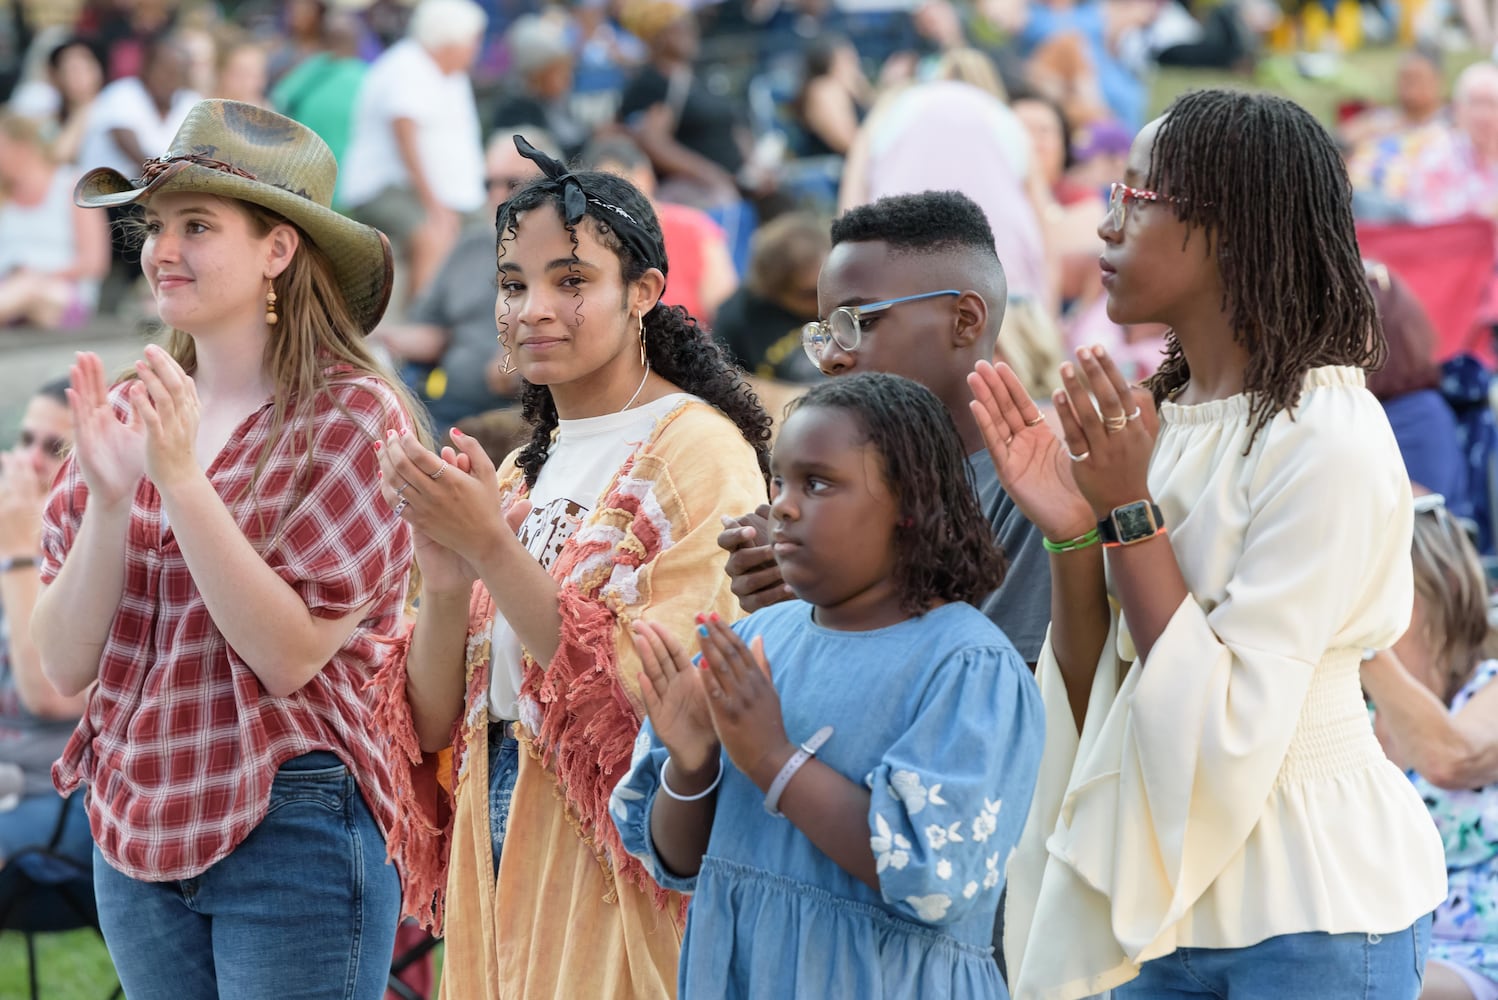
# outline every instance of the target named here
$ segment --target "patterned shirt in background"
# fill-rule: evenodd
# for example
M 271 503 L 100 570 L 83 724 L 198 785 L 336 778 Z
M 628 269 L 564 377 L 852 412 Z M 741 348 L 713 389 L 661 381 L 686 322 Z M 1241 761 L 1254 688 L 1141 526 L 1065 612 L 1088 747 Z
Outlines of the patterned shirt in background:
M 1438 121 L 1414 130 L 1380 138 L 1360 148 L 1349 160 L 1349 175 L 1355 190 L 1377 194 L 1385 203 L 1401 205 L 1405 220 L 1416 225 L 1434 225 L 1473 215 L 1498 219 L 1498 163 L 1484 165 L 1477 161 L 1468 137 L 1454 126 Z
M 1429 958 L 1472 970 L 1498 983 L 1498 783 L 1471 790 L 1449 790 L 1436 787 L 1411 770 L 1409 776 L 1427 806 L 1443 839 L 1448 873 L 1448 897 L 1435 911 Z M 1451 709 L 1453 715 L 1498 675 L 1498 660 L 1487 660 L 1480 664 L 1472 677 L 1453 699 Z
M 331 750 L 347 765 L 381 830 L 389 832 L 395 811 L 386 745 L 372 730 L 370 680 L 392 651 L 381 639 L 399 631 L 412 550 L 411 531 L 379 497 L 375 441 L 408 424 L 395 394 L 379 380 L 331 371 L 339 379 L 313 406 L 314 450 L 308 461 L 306 423 L 295 422 L 271 440 L 271 401 L 242 422 L 208 469 L 208 476 L 246 537 L 318 619 L 340 618 L 367 606 L 365 617 L 325 667 L 299 691 L 287 698 L 272 698 L 215 626 L 163 514 L 160 495 L 147 478 L 136 489 L 128 532 L 124 593 L 102 654 L 98 686 L 52 777 L 62 792 L 89 784 L 88 809 L 97 842 L 108 863 L 132 878 L 154 881 L 195 877 L 235 849 L 264 817 L 274 776 L 282 762 L 313 750 Z M 76 463 L 70 459 L 45 514 L 43 581 L 52 582 L 77 535 L 89 494 Z M 120 386 L 110 393 L 117 414 L 125 413 L 124 392 Z M 261 457 L 266 460 L 253 495 L 248 487 Z

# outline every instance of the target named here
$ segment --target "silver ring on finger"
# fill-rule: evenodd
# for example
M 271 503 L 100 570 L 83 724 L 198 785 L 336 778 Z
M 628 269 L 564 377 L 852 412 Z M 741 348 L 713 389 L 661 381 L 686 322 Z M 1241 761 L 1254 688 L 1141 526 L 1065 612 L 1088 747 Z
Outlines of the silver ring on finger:
M 1067 454 L 1070 460 L 1074 462 L 1080 462 L 1086 460 L 1090 455 L 1090 451 L 1085 451 L 1080 454 L 1071 453 L 1068 449 Z
M 393 508 L 393 512 L 396 517 L 400 517 L 403 513 L 410 503 L 409 499 L 403 497 L 397 505 Z
M 1126 421 L 1132 421 L 1138 419 L 1141 415 L 1141 407 L 1136 405 L 1132 412 L 1125 416 Z
M 410 481 L 405 481 L 400 487 L 395 490 L 395 496 L 404 498 L 404 493 L 411 485 Z
M 438 480 L 443 476 L 449 464 L 443 461 L 438 470 L 429 474 L 430 478 L 433 480 Z

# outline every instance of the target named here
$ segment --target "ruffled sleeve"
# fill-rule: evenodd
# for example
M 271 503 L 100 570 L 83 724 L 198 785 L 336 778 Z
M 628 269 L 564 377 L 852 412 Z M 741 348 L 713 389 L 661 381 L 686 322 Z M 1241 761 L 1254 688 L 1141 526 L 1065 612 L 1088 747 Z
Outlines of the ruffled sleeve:
M 663 419 L 655 438 L 622 469 L 610 490 L 569 543 L 551 571 L 560 584 L 561 644 L 544 668 L 528 657 L 519 714 L 543 762 L 555 775 L 581 835 L 621 874 L 664 906 L 672 901 L 650 881 L 642 866 L 624 850 L 609 812 L 610 794 L 627 770 L 644 713 L 638 678 L 641 668 L 628 628 L 641 617 L 667 626 L 688 646 L 696 613 L 715 612 L 730 620 L 740 615 L 724 566 L 727 556 L 716 544 L 723 515 L 737 516 L 765 501 L 766 489 L 754 452 L 731 422 L 704 403 L 687 403 Z
M 1035 682 L 1012 647 L 970 647 L 938 666 L 914 721 L 866 779 L 871 792 L 869 829 L 883 900 L 909 917 L 933 925 L 960 923 L 977 910 L 995 912 L 1003 886 L 1005 865 L 1027 817 L 1042 746 L 1043 709 Z M 975 754 L 971 748 L 982 746 L 988 752 Z
M 656 796 L 660 791 L 661 774 L 669 754 L 665 746 L 656 738 L 648 719 L 636 739 L 630 769 L 612 792 L 610 808 L 625 850 L 640 861 L 653 880 L 662 888 L 688 895 L 696 890 L 696 877 L 682 877 L 674 875 L 665 868 L 656 851 L 651 832 L 651 816 Z M 732 766 L 725 760 L 721 766 Z
M 1135 658 L 1126 628 L 1119 628 L 1117 646 L 1105 649 L 1067 789 L 1046 846 L 1052 860 L 1044 875 L 1022 964 L 1011 949 L 1011 971 L 1019 968 L 1017 996 L 1081 996 L 1132 978 L 1131 967 L 1176 949 L 1178 924 L 1242 851 L 1288 766 L 1340 748 L 1337 738 L 1308 745 L 1307 732 L 1339 735 L 1337 713 L 1362 711 L 1355 680 L 1361 649 L 1386 647 L 1407 627 L 1412 600 L 1410 492 L 1386 425 L 1369 412 L 1376 404 L 1363 392 L 1328 390 L 1307 394 L 1295 419 L 1283 413 L 1265 430 L 1261 453 L 1245 462 L 1240 482 L 1248 500 L 1240 545 L 1205 555 L 1192 547 L 1175 553 L 1193 593 L 1181 602 L 1147 657 L 1118 683 L 1117 665 Z M 1209 558 L 1229 563 L 1222 588 L 1197 586 Z M 1173 512 L 1179 521 L 1194 511 L 1189 500 Z M 1048 928 L 1065 925 L 1070 931 L 1056 940 Z M 1046 656 L 1041 671 L 1055 673 L 1054 660 Z

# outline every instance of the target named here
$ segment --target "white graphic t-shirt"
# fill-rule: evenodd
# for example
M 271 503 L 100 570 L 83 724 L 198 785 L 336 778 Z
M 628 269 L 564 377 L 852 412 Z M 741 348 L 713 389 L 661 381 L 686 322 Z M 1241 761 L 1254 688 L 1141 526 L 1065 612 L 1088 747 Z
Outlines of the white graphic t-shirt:
M 581 419 L 559 421 L 557 436 L 529 498 L 533 506 L 517 533 L 522 544 L 548 571 L 626 459 L 648 439 L 657 421 L 691 396 L 684 393 L 673 393 L 625 412 Z M 489 699 L 491 721 L 519 719 L 518 697 L 523 676 L 521 641 L 504 617 L 496 612 L 493 628 Z

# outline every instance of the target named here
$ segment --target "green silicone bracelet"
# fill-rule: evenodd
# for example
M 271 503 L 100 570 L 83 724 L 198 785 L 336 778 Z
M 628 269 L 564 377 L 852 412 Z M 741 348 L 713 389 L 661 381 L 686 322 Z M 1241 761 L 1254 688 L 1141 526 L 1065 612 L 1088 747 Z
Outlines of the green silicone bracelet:
M 1095 528 L 1085 534 L 1076 538 L 1058 543 L 1043 537 L 1042 542 L 1043 546 L 1048 552 L 1057 553 L 1063 553 L 1081 550 L 1100 543 L 1099 531 Z

